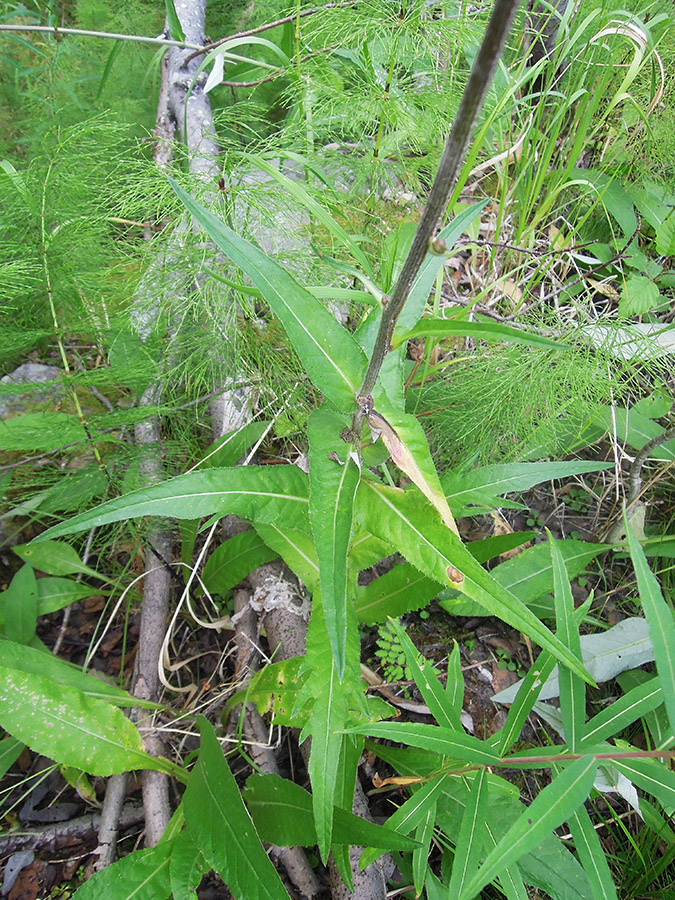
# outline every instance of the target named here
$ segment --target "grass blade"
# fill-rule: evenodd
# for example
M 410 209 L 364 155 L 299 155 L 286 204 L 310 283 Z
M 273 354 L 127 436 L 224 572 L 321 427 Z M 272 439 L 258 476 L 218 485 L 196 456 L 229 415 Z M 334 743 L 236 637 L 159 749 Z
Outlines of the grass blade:
M 657 580 L 650 569 L 643 551 L 624 512 L 624 518 L 630 554 L 636 574 L 641 603 L 644 610 L 654 651 L 654 656 L 661 684 L 665 707 L 671 727 L 675 731 L 675 622 L 673 618 L 673 612 L 664 599 Z
M 474 777 L 462 819 L 459 835 L 457 840 L 449 887 L 449 897 L 459 897 L 470 873 L 476 871 L 483 849 L 483 836 L 487 810 L 488 791 L 487 770 L 482 768 Z
M 549 532 L 549 542 L 553 568 L 554 582 L 554 591 L 557 631 L 562 641 L 581 663 L 582 658 L 579 631 L 574 619 L 574 602 L 563 556 Z M 561 669 L 559 673 L 560 703 L 565 739 L 574 753 L 582 737 L 585 721 L 585 690 L 583 682 L 567 669 Z
M 478 894 L 480 890 L 495 879 L 501 872 L 539 844 L 543 837 L 570 817 L 588 796 L 594 781 L 597 765 L 593 757 L 582 757 L 572 763 L 550 784 L 541 792 L 489 854 L 478 871 L 465 886 L 458 900 L 469 900 Z

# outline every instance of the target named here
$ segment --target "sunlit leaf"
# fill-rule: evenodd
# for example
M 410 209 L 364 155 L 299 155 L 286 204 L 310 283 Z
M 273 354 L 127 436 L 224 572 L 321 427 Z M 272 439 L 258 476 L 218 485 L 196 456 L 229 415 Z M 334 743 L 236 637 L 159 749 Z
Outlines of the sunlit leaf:
M 235 513 L 243 517 L 266 522 L 285 521 L 291 525 L 297 518 L 306 522 L 308 513 L 308 479 L 296 466 L 238 467 L 197 471 L 171 479 L 163 483 L 140 489 L 100 505 L 61 524 L 54 526 L 35 539 L 35 544 L 54 537 L 74 533 L 118 521 L 147 516 L 159 516 L 190 519 L 215 513 L 221 515 Z
M 0 681 L 4 687 L 0 699 L 0 722 L 5 729 L 36 752 L 92 774 L 105 776 L 136 769 L 155 769 L 173 774 L 181 771 L 177 767 L 163 759 L 152 757 L 143 751 L 141 739 L 137 729 L 121 711 L 107 703 L 88 696 L 74 688 L 55 683 L 50 679 L 29 672 L 17 671 L 0 665 Z

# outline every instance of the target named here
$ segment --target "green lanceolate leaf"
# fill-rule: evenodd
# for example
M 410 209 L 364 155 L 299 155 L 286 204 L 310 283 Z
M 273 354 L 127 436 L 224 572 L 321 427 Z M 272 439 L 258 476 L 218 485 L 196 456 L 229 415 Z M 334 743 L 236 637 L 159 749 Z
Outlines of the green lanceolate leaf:
M 578 660 L 582 660 L 580 639 L 578 627 L 574 620 L 574 601 L 562 554 L 549 533 L 549 542 L 553 566 L 557 634 Z M 565 739 L 572 751 L 576 752 L 577 746 L 582 738 L 585 720 L 585 686 L 576 676 L 567 669 L 562 669 L 559 674 L 560 702 Z
M 189 831 L 185 829 L 179 833 L 174 840 L 170 863 L 170 881 L 173 900 L 196 900 L 196 891 L 204 875 L 209 868 L 200 849 L 196 846 Z
M 417 829 L 425 820 L 430 809 L 435 807 L 439 797 L 447 781 L 447 775 L 439 775 L 419 787 L 384 823 L 384 828 L 394 830 L 402 834 L 409 834 Z M 365 868 L 382 854 L 371 847 L 364 850 L 359 863 L 361 869 Z
M 275 314 L 280 320 L 312 381 L 336 406 L 347 412 L 353 410 L 356 393 L 362 381 L 366 366 L 366 358 L 354 339 L 315 297 L 298 284 L 290 274 L 258 248 L 238 235 L 215 217 L 170 179 L 173 188 L 187 209 L 213 240 L 251 280 L 260 290 Z
M 459 897 L 467 879 L 475 873 L 482 854 L 485 821 L 487 817 L 488 783 L 486 769 L 481 769 L 474 777 L 465 808 L 457 841 L 449 888 L 449 897 Z
M 160 484 L 134 491 L 92 509 L 44 532 L 35 542 L 96 527 L 118 521 L 147 516 L 158 516 L 189 519 L 212 514 L 225 515 L 230 513 L 265 522 L 286 522 L 290 527 L 295 521 L 306 525 L 308 510 L 308 478 L 294 465 L 273 467 L 243 467 L 203 470 L 176 477 Z
M 173 843 L 168 841 L 150 849 L 136 851 L 95 874 L 73 894 L 73 900 L 147 900 L 164 900 L 171 895 L 170 874 L 170 861 Z
M 306 529 L 292 528 L 282 522 L 267 524 L 259 522 L 254 522 L 254 527 L 264 542 L 280 556 L 289 567 L 299 578 L 312 594 L 319 586 L 319 566 L 314 542 L 309 532 L 309 522 L 305 520 Z
M 310 417 L 308 427 L 310 466 L 309 479 L 310 485 L 309 513 L 320 569 L 320 578 L 324 617 L 338 677 L 342 678 L 344 673 L 347 631 L 347 604 L 352 602 L 353 587 L 348 582 L 348 550 L 351 531 L 354 499 L 360 476 L 358 467 L 346 452 L 343 463 L 334 457 L 336 449 L 342 443 L 338 434 L 346 424 L 342 417 L 328 410 L 318 409 Z
M 438 273 L 447 258 L 445 254 L 439 255 L 428 252 L 416 278 L 404 307 L 398 319 L 395 331 L 395 338 L 398 344 L 399 333 L 403 332 L 412 328 L 422 315 Z M 444 240 L 450 249 L 475 218 L 481 213 L 489 201 L 483 200 L 461 211 L 439 234 L 436 238 Z
M 312 796 L 300 786 L 277 775 L 254 776 L 248 779 L 244 798 L 261 837 L 265 841 L 283 846 L 312 846 L 316 844 L 317 837 L 312 816 Z M 334 842 L 345 844 L 367 845 L 388 850 L 410 850 L 415 848 L 416 842 L 390 829 L 384 828 L 355 815 L 348 810 L 334 807 Z
M 543 347 L 551 349 L 562 350 L 567 349 L 565 345 L 539 335 L 496 323 L 492 321 L 479 322 L 462 319 L 450 319 L 427 317 L 421 320 L 418 324 L 409 330 L 396 335 L 394 347 L 405 341 L 419 337 L 434 336 L 441 338 L 455 336 L 469 336 L 484 340 L 499 340 Z
M 25 563 L 14 576 L 8 588 L 0 597 L 0 602 L 3 611 L 5 627 L 5 634 L 10 641 L 14 641 L 18 644 L 27 644 L 35 633 L 38 610 L 38 587 L 33 568 Z
M 186 825 L 194 842 L 201 850 L 209 865 L 217 871 L 237 900 L 288 900 L 288 896 L 276 871 L 265 852 L 212 727 L 201 715 L 198 720 L 201 737 L 200 759 L 191 773 L 183 800 Z
M 603 847 L 597 833 L 585 808 L 581 807 L 569 818 L 568 822 L 574 841 L 574 847 L 589 881 L 592 890 L 593 900 L 616 900 L 617 896 L 616 889 Z
M 412 565 L 404 563 L 395 566 L 390 571 L 375 579 L 368 585 L 357 588 L 357 599 L 356 610 L 359 621 L 369 625 L 386 621 L 388 617 L 397 617 L 424 606 L 438 594 L 439 586 L 437 582 L 425 577 Z
M 469 900 L 477 895 L 481 889 L 491 882 L 506 868 L 517 862 L 520 857 L 534 849 L 549 832 L 568 819 L 586 799 L 592 787 L 597 767 L 595 760 L 591 757 L 582 757 L 572 763 L 541 792 L 489 854 L 477 872 L 468 880 L 458 900 Z
M 72 687 L 89 697 L 123 707 L 139 706 L 151 709 L 161 709 L 160 705 L 132 697 L 128 692 L 114 685 L 84 672 L 79 668 L 45 651 L 13 642 L 9 640 L 2 640 L 0 644 L 0 665 L 10 669 L 40 676 L 58 685 Z
M 155 769 L 174 775 L 183 771 L 166 760 L 153 757 L 143 751 L 141 739 L 136 727 L 114 706 L 86 695 L 77 689 L 54 682 L 50 679 L 30 672 L 17 671 L 0 665 L 0 679 L 3 689 L 0 699 L 0 723 L 5 729 L 32 749 L 64 764 L 79 768 L 91 774 L 106 776 L 136 769 Z
M 64 542 L 52 541 L 43 541 L 40 546 L 36 544 L 20 545 L 13 547 L 13 551 L 28 563 L 35 569 L 53 576 L 62 576 L 77 573 L 85 574 L 104 581 L 97 572 L 83 563 L 74 548 Z
M 323 683 L 323 689 L 316 699 L 309 721 L 302 733 L 301 738 L 311 734 L 312 739 L 311 752 L 308 768 L 311 783 L 315 826 L 319 851 L 323 860 L 327 860 L 332 840 L 334 810 L 338 768 L 341 750 L 341 745 L 346 736 L 341 733 L 346 724 L 348 713 L 344 689 L 337 676 L 335 665 L 332 658 L 329 663 L 330 669 Z
M 623 696 L 613 702 L 590 720 L 585 727 L 583 742 L 589 745 L 596 744 L 622 732 L 627 726 L 656 709 L 663 703 L 663 695 L 659 679 L 656 675 L 643 684 L 638 685 Z
M 539 620 L 518 598 L 493 579 L 480 565 L 454 533 L 443 525 L 432 507 L 415 495 L 362 479 L 357 496 L 358 515 L 365 528 L 378 537 L 388 542 L 391 548 L 403 553 L 421 572 L 442 584 L 448 585 L 450 581 L 449 570 L 456 569 L 465 577 L 458 589 L 479 603 L 490 612 L 528 635 L 586 681 L 592 681 L 577 659 Z
M 361 725 L 350 729 L 349 733 L 358 733 L 400 742 L 471 764 L 480 765 L 492 765 L 498 763 L 500 759 L 499 754 L 486 743 L 473 736 L 451 728 L 433 725 L 392 722 L 380 722 Z
M 451 470 L 442 477 L 441 483 L 454 514 L 458 516 L 473 514 L 470 506 L 493 508 L 501 505 L 500 497 L 509 493 L 525 491 L 537 484 L 548 480 L 565 478 L 573 475 L 596 471 L 606 468 L 612 464 L 574 461 L 570 462 L 512 463 L 480 467 L 468 470 Z
M 636 574 L 641 601 L 649 627 L 649 632 L 654 651 L 654 656 L 661 684 L 665 706 L 671 728 L 675 730 L 675 623 L 672 610 L 664 599 L 657 581 L 650 569 L 642 549 L 624 512 L 624 518 L 631 557 Z
M 391 621 L 391 627 L 398 638 L 403 649 L 408 667 L 425 703 L 438 724 L 464 732 L 460 721 L 461 703 L 459 709 L 447 695 L 436 674 L 434 667 L 431 662 L 420 655 L 415 646 L 403 628 L 395 621 Z

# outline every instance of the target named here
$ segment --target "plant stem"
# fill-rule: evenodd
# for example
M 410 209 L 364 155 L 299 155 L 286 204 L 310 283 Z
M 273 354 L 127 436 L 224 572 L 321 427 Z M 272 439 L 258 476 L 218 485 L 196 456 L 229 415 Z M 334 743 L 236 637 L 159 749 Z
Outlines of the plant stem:
M 255 35 L 279 26 L 289 23 L 295 22 L 299 19 L 307 17 L 326 10 L 344 8 L 358 5 L 354 0 L 344 0 L 346 2 L 328 3 L 320 7 L 300 10 L 282 18 L 272 21 L 250 29 L 233 34 L 206 45 L 187 57 L 186 63 L 196 56 L 208 52 L 224 43 L 233 39 Z
M 390 350 L 391 341 L 396 323 L 428 251 L 429 243 L 446 208 L 468 146 L 474 125 L 482 106 L 519 5 L 519 0 L 496 0 L 482 43 L 478 52 L 455 119 L 449 134 L 437 173 L 411 247 L 391 296 L 385 304 L 374 348 L 358 397 L 367 397 L 372 393 L 385 357 Z M 363 411 L 359 405 L 354 416 L 353 430 L 357 436 L 361 433 L 363 422 Z
M 150 37 L 139 35 L 133 35 L 86 30 L 71 28 L 63 28 L 55 26 L 49 26 L 0 24 L 0 32 L 29 32 L 46 33 L 55 36 L 63 34 L 142 43 L 147 43 L 164 46 L 172 46 L 197 50 L 199 53 L 203 52 L 203 48 L 199 48 L 195 44 L 157 37 Z

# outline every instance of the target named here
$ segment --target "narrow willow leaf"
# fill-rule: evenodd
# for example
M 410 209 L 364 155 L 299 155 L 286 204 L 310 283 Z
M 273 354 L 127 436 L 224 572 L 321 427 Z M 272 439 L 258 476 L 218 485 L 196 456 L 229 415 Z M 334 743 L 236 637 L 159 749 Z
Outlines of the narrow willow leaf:
M 484 768 L 475 774 L 468 797 L 457 841 L 449 888 L 449 897 L 459 897 L 468 878 L 476 872 L 483 848 L 483 836 L 487 814 L 488 787 L 487 772 Z
M 602 844 L 585 808 L 581 806 L 568 820 L 569 827 L 574 840 L 574 847 L 589 881 L 592 892 L 593 900 L 616 900 L 617 892 Z
M 436 803 L 432 803 L 426 811 L 423 821 L 419 823 L 415 831 L 415 838 L 422 845 L 414 850 L 412 860 L 413 880 L 416 896 L 420 896 L 424 888 L 427 873 L 429 869 L 429 854 L 431 841 L 433 837 L 436 813 Z
M 582 743 L 590 744 L 596 744 L 622 732 L 625 728 L 641 717 L 658 708 L 664 702 L 659 677 L 655 676 L 643 684 L 637 686 L 602 710 L 586 724 Z
M 339 408 L 347 412 L 353 411 L 355 395 L 362 381 L 367 364 L 365 355 L 354 339 L 316 298 L 297 283 L 293 277 L 258 248 L 238 235 L 209 212 L 173 181 L 169 179 L 174 190 L 187 209 L 213 240 L 251 280 L 261 291 L 275 314 L 279 318 L 313 383 Z
M 545 835 L 568 819 L 586 799 L 592 787 L 597 767 L 596 761 L 591 757 L 583 757 L 567 765 L 564 772 L 538 794 L 535 799 L 489 854 L 476 874 L 466 883 L 459 900 L 470 900 L 505 869 L 537 846 Z
M 519 737 L 525 721 L 532 710 L 541 690 L 542 685 L 549 676 L 556 664 L 553 655 L 543 650 L 529 670 L 514 698 L 499 739 L 499 753 L 504 755 Z
M 654 759 L 638 759 L 622 758 L 612 760 L 612 765 L 625 775 L 630 781 L 656 798 L 666 810 L 675 810 L 675 773 L 663 763 Z M 615 748 L 606 748 L 610 750 Z
M 506 494 L 525 491 L 543 482 L 601 470 L 614 465 L 610 463 L 596 463 L 580 461 L 566 462 L 511 463 L 467 469 L 450 470 L 442 477 L 441 482 L 449 503 L 456 516 L 468 515 L 472 514 L 471 507 L 476 506 L 492 509 L 501 505 L 501 497 Z
M 203 855 L 192 839 L 190 832 L 186 829 L 179 833 L 174 840 L 170 863 L 170 880 L 172 895 L 172 900 L 197 900 L 196 890 L 208 868 Z
M 0 644 L 0 666 L 10 669 L 40 676 L 56 684 L 74 688 L 89 697 L 123 707 L 139 706 L 151 709 L 161 709 L 161 705 L 131 697 L 129 693 L 113 684 L 83 672 L 80 668 L 40 649 L 15 643 L 9 640 L 2 640 Z
M 450 728 L 433 725 L 392 722 L 381 722 L 357 726 L 349 729 L 349 733 L 363 734 L 400 742 L 474 765 L 492 765 L 499 762 L 500 757 L 488 744 L 470 735 Z
M 367 530 L 389 543 L 392 548 L 403 553 L 423 574 L 447 585 L 449 578 L 448 569 L 456 569 L 465 577 L 460 587 L 463 592 L 510 625 L 522 631 L 589 683 L 590 678 L 573 654 L 511 593 L 494 580 L 478 563 L 456 535 L 439 521 L 430 507 L 411 493 L 385 487 L 363 478 L 357 494 L 360 519 Z
M 438 725 L 446 727 L 463 732 L 460 720 L 460 712 L 448 697 L 436 674 L 434 667 L 430 662 L 420 655 L 412 641 L 398 622 L 392 621 L 391 626 L 403 649 L 408 667 L 425 703 L 428 707 Z
M 105 776 L 136 769 L 155 769 L 172 774 L 183 771 L 166 760 L 153 757 L 143 751 L 140 735 L 133 724 L 116 708 L 104 702 L 87 696 L 74 688 L 61 685 L 41 676 L 0 666 L 0 682 L 3 686 L 3 693 L 0 697 L 0 722 L 5 729 L 35 751 L 91 774 Z
M 406 331 L 396 334 L 394 346 L 398 346 L 403 342 L 414 338 L 432 336 L 443 338 L 455 336 L 470 336 L 482 340 L 497 340 L 523 344 L 562 351 L 569 350 L 568 346 L 537 334 L 496 323 L 492 321 L 469 321 L 465 319 L 452 319 L 429 317 L 425 317 L 414 327 Z
M 386 821 L 383 827 L 404 834 L 408 834 L 416 830 L 421 823 L 426 819 L 428 810 L 436 805 L 437 800 L 441 794 L 447 779 L 447 775 L 440 775 L 419 787 L 406 802 L 395 811 Z M 363 870 L 382 854 L 378 850 L 371 847 L 364 850 L 359 861 L 359 868 Z
M 578 660 L 582 659 L 580 638 L 578 627 L 574 620 L 574 603 L 570 583 L 563 558 L 557 544 L 549 533 L 549 543 L 553 566 L 555 607 L 556 613 L 557 634 Z M 560 697 L 560 706 L 566 742 L 573 752 L 576 752 L 578 744 L 582 737 L 585 720 L 585 687 L 583 682 L 567 669 L 561 669 L 559 675 Z
M 277 775 L 253 775 L 248 779 L 244 796 L 245 801 L 262 840 L 282 846 L 314 846 L 318 840 L 312 816 L 312 796 L 300 786 Z M 350 811 L 336 806 L 334 812 L 334 842 L 344 844 L 368 845 L 386 850 L 412 850 L 417 846 L 415 841 L 391 829 L 377 825 L 354 814 Z
M 654 651 L 654 655 L 663 693 L 664 702 L 671 728 L 675 731 L 675 623 L 672 610 L 664 599 L 657 580 L 651 571 L 641 547 L 624 512 L 624 519 L 631 557 L 636 574 L 641 603 L 649 626 L 649 632 Z
M 171 895 L 170 874 L 170 860 L 173 847 L 173 842 L 167 842 L 150 849 L 138 850 L 96 873 L 73 894 L 73 900 L 148 900 L 164 900 Z
M 308 479 L 296 466 L 278 466 L 274 467 L 238 467 L 197 471 L 171 479 L 163 483 L 140 489 L 107 502 L 50 529 L 35 539 L 34 544 L 62 535 L 74 533 L 118 521 L 147 516 L 159 516 L 190 519 L 211 514 L 225 515 L 231 513 L 264 522 L 286 522 L 291 528 L 294 522 L 306 523 L 308 511 Z
M 269 548 L 255 531 L 248 530 L 235 535 L 218 546 L 209 557 L 203 571 L 201 579 L 208 592 L 222 594 L 242 581 L 248 574 L 261 565 L 276 558 L 277 553 Z
M 209 865 L 216 870 L 234 896 L 240 900 L 288 900 L 288 896 L 276 871 L 262 845 L 212 727 L 206 719 L 200 716 L 198 722 L 201 738 L 201 747 L 198 761 L 190 776 L 183 800 L 186 825 L 196 846 L 200 848 Z
M 336 667 L 337 675 L 341 681 L 344 673 L 347 632 L 347 605 L 350 600 L 348 578 L 348 552 L 352 523 L 354 499 L 359 480 L 359 469 L 347 451 L 343 462 L 335 459 L 335 450 L 341 443 L 339 434 L 346 424 L 342 416 L 325 409 L 317 409 L 311 414 L 308 425 L 310 468 L 309 476 L 310 486 L 309 513 L 320 569 L 320 579 L 324 618 Z
M 176 41 L 185 41 L 185 36 L 180 21 L 175 8 L 174 0 L 165 0 L 166 13 L 170 31 L 171 38 Z
M 14 576 L 10 584 L 0 598 L 3 607 L 5 627 L 5 632 L 8 639 L 22 645 L 28 643 L 35 633 L 37 621 L 38 605 L 38 589 L 34 571 L 30 565 L 24 564 Z

